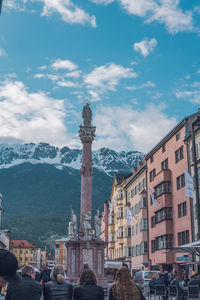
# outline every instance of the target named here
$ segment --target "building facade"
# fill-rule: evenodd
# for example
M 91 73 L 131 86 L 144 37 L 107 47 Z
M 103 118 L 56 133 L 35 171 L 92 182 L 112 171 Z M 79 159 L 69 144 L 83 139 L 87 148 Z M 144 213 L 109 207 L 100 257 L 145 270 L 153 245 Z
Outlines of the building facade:
M 134 169 L 133 173 L 128 182 L 124 187 L 127 197 L 127 209 L 131 209 L 131 222 L 127 228 L 127 236 L 131 238 L 131 246 L 127 250 L 127 254 L 131 259 L 131 265 L 132 273 L 143 269 L 148 267 L 148 232 L 147 205 L 146 182 L 146 165 L 144 161 L 139 163 L 137 168 Z
M 33 265 L 31 266 L 37 267 L 37 257 L 38 249 L 34 243 L 31 243 L 25 240 L 11 240 L 10 245 L 10 249 L 12 252 L 17 258 L 19 266 L 21 267 L 28 264 L 29 265 Z
M 184 253 L 175 254 L 169 252 L 170 249 L 192 242 L 192 226 L 191 211 L 192 209 L 189 197 L 185 197 L 185 184 L 184 169 L 188 169 L 188 153 L 185 140 L 191 129 L 191 122 L 199 113 L 199 112 L 184 119 L 163 138 L 161 142 L 157 145 L 146 155 L 147 169 L 147 184 L 149 189 L 148 198 L 148 214 L 149 236 L 149 257 L 152 268 L 159 267 L 161 271 L 174 269 L 175 270 L 180 271 L 183 260 Z

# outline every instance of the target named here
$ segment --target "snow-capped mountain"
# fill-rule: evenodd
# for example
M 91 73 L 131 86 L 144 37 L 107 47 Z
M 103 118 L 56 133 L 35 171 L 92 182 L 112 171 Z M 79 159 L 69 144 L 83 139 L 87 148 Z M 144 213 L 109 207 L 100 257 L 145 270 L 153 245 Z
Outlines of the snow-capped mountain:
M 82 151 L 77 149 L 71 149 L 67 147 L 60 148 L 52 146 L 46 143 L 38 143 L 40 144 L 28 143 L 30 144 L 16 145 L 0 144 L 0 169 L 10 168 L 24 163 L 39 164 L 45 164 L 54 165 L 58 169 L 62 169 L 66 167 L 70 167 L 76 170 L 79 170 L 81 165 L 81 159 Z M 131 151 L 127 152 L 123 151 L 119 152 L 114 151 L 107 148 L 102 148 L 93 152 L 93 167 L 108 174 L 112 174 L 116 172 L 123 172 L 130 171 L 137 163 L 137 161 L 142 159 L 143 155 L 142 153 L 135 151 Z

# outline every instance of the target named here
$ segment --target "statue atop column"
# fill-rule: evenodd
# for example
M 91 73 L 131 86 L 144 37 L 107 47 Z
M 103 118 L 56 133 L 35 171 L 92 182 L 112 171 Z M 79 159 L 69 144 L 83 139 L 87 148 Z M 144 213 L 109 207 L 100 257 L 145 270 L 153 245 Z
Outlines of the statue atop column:
M 99 237 L 101 233 L 101 222 L 100 215 L 100 211 L 101 210 L 97 209 L 97 213 L 94 218 L 95 232 L 96 237 Z
M 86 103 L 83 108 L 82 112 L 82 116 L 84 124 L 84 126 L 89 127 L 91 127 L 92 116 L 92 112 L 90 108 L 89 103 Z
M 68 235 L 71 237 L 75 237 L 77 234 L 77 219 L 76 215 L 73 210 L 71 206 L 71 219 L 69 223 L 68 230 Z
M 87 214 L 86 212 L 84 215 L 83 225 L 84 231 L 84 236 L 85 238 L 89 238 L 92 237 L 92 233 L 91 222 L 91 213 L 89 210 Z

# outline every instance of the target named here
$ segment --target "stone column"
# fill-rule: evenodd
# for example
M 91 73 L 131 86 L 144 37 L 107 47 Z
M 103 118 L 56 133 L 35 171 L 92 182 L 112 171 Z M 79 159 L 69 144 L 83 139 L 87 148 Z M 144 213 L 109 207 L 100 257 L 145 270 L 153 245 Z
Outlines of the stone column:
M 83 113 L 82 113 L 84 121 L 84 126 L 80 126 L 79 135 L 83 146 L 82 151 L 82 165 L 80 170 L 81 176 L 81 208 L 80 229 L 80 233 L 84 233 L 84 217 L 85 215 L 89 215 L 90 223 L 91 226 L 92 203 L 92 175 L 93 171 L 92 164 L 92 143 L 94 139 L 96 127 L 92 126 L 91 125 L 91 111 L 88 104 L 86 104 L 83 109 Z M 90 117 L 89 122 L 87 116 L 88 111 L 89 109 Z M 84 109 L 86 112 L 86 117 L 84 114 Z

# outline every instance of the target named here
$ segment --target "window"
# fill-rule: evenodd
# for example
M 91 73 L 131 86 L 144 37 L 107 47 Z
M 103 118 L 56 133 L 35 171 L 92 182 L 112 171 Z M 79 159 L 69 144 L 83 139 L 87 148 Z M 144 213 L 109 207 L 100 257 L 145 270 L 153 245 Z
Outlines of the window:
M 168 158 L 164 160 L 161 164 L 161 170 L 168 170 Z
M 185 181 L 184 172 L 183 174 L 176 178 L 177 184 L 177 190 L 178 190 L 184 187 L 185 185 Z
M 148 252 L 148 242 L 144 241 L 143 241 L 140 246 L 140 249 L 141 255 L 149 253 Z
M 179 246 L 189 243 L 189 230 L 185 230 L 187 231 L 179 232 L 178 235 L 178 246 Z
M 132 209 L 132 216 L 136 215 L 135 214 L 135 206 L 133 206 Z
M 178 150 L 175 151 L 175 162 L 177 163 L 184 158 L 183 147 L 182 145 Z
M 148 228 L 148 223 L 147 219 L 141 219 L 140 226 L 140 231 L 146 231 Z
M 123 226 L 119 227 L 118 228 L 118 238 L 122 238 L 123 236 Z
M 130 202 L 131 194 L 129 191 L 127 194 L 127 201 Z
M 163 182 L 156 186 L 155 189 L 154 197 L 156 198 L 160 196 L 161 194 L 166 193 L 171 193 L 171 182 L 169 182 L 165 181 L 167 182 Z
M 165 143 L 162 147 L 162 152 L 163 154 L 166 150 L 166 146 Z
M 156 240 L 151 240 L 151 253 L 154 253 L 156 250 Z
M 180 133 L 179 131 L 176 135 L 176 140 L 177 142 L 180 138 Z
M 111 231 L 108 235 L 108 242 L 114 242 L 115 240 L 115 235 L 113 231 L 111 234 Z
M 156 174 L 156 170 L 154 169 L 149 173 L 150 175 L 150 182 L 152 182 L 153 181 Z
M 134 189 L 132 189 L 131 192 L 131 198 L 135 197 L 134 196 Z
M 172 207 L 167 207 L 163 208 L 155 213 L 155 222 L 158 223 L 164 220 L 172 219 Z
M 151 164 L 154 160 L 153 154 L 150 158 L 150 162 Z
M 134 236 L 134 224 L 132 227 L 132 236 Z
M 178 205 L 178 217 L 180 218 L 187 215 L 187 204 L 188 203 L 184 202 Z
M 140 246 L 141 245 L 136 245 L 136 255 L 139 256 L 140 256 L 141 251 Z
M 114 225 L 115 224 L 114 219 L 114 215 L 109 215 L 108 218 L 108 225 Z
M 173 235 L 171 234 L 166 234 L 168 235 L 164 235 L 162 236 L 156 237 L 156 250 L 167 249 L 169 249 L 173 247 Z
M 118 191 L 118 200 L 121 200 L 123 197 L 123 190 L 121 189 L 119 190 Z
M 156 226 L 155 216 L 152 216 L 151 219 L 151 226 L 152 228 Z
M 123 218 L 123 207 L 119 207 L 118 210 L 118 218 Z
M 139 204 L 138 202 L 135 206 L 135 214 L 139 213 Z
M 146 186 L 146 179 L 145 177 L 142 181 L 143 188 L 147 187 Z
M 147 206 L 147 198 L 146 197 L 142 197 L 140 198 L 139 207 L 140 209 L 148 207 Z
M 133 246 L 132 249 L 132 256 L 135 257 L 136 255 L 136 246 Z
M 137 236 L 138 232 L 138 224 L 136 224 L 136 232 L 135 232 Z
M 131 257 L 131 247 L 127 247 L 126 250 L 126 257 Z
M 131 237 L 131 227 L 127 227 L 127 237 Z

